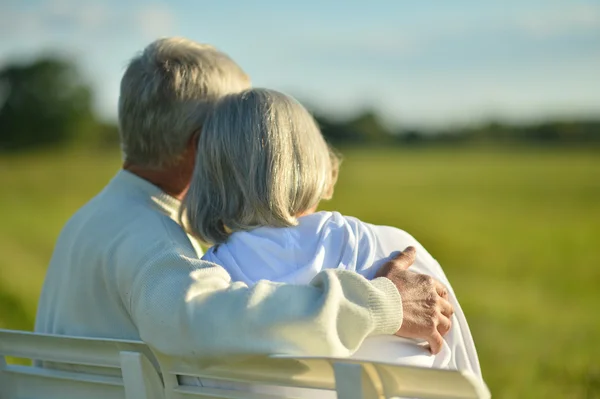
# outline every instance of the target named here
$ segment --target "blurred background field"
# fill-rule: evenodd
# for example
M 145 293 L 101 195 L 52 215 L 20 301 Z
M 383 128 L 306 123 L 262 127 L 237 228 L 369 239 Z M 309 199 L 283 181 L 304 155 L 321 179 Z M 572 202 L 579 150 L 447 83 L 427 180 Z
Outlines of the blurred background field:
M 600 126 L 600 3 L 593 1 L 508 0 L 501 2 L 400 2 L 389 0 L 338 3 L 317 1 L 244 3 L 224 0 L 209 6 L 199 2 L 92 2 L 68 0 L 9 0 L 0 3 L 0 328 L 33 329 L 37 300 L 55 241 L 67 218 L 101 189 L 120 167 L 116 113 L 120 78 L 128 59 L 157 37 L 179 35 L 215 45 L 232 56 L 251 75 L 254 85 L 282 90 L 295 95 L 314 112 L 326 138 L 343 152 L 344 160 L 333 200 L 321 205 L 372 223 L 393 225 L 409 231 L 437 258 L 448 274 L 471 325 L 486 380 L 495 398 L 600 398 Z
M 506 398 L 525 397 L 598 397 L 600 393 L 600 344 L 600 320 L 598 316 L 600 269 L 600 161 L 598 152 L 584 149 L 528 149 L 422 148 L 418 149 L 396 149 L 346 150 L 340 180 L 333 200 L 323 205 L 374 223 L 395 225 L 408 231 L 421 241 L 445 268 L 468 317 L 478 348 L 485 377 L 496 397 Z M 76 209 L 102 188 L 120 166 L 119 152 L 61 151 L 0 158 L 0 276 L 0 327 L 32 329 L 38 295 L 54 242 L 63 224 Z

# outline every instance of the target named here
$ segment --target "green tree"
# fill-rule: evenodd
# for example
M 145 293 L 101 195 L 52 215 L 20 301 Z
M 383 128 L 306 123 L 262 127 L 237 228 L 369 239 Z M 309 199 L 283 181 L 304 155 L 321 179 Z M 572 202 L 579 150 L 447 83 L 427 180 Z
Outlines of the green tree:
M 363 141 L 373 144 L 380 144 L 389 142 L 392 138 L 391 132 L 384 126 L 376 112 L 371 110 L 368 110 L 347 122 L 348 129 L 354 132 L 363 138 Z
M 75 66 L 67 61 L 54 58 L 44 58 L 27 65 L 9 64 L 0 71 L 0 150 L 7 151 L 64 144 L 83 132 L 88 132 L 96 124 L 92 111 L 91 89 L 82 79 Z

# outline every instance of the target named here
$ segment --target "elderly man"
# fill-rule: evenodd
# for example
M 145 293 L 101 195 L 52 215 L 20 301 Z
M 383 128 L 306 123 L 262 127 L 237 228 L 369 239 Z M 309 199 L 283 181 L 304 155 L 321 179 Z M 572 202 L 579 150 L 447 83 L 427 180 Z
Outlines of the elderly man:
M 241 283 L 233 283 L 224 268 L 199 260 L 202 248 L 177 224 L 180 201 L 188 189 L 193 169 L 199 128 L 216 100 L 228 93 L 242 91 L 250 86 L 249 77 L 228 56 L 212 47 L 182 39 L 172 38 L 155 41 L 131 61 L 122 79 L 119 102 L 120 137 L 124 159 L 123 167 L 104 189 L 69 220 L 59 236 L 50 264 L 39 303 L 35 331 L 46 333 L 142 340 L 166 354 L 182 356 L 213 356 L 229 353 L 244 354 L 291 353 L 344 356 L 353 353 L 368 335 L 394 334 L 428 340 L 434 353 L 440 350 L 452 311 L 443 286 L 430 278 L 406 270 L 414 260 L 414 249 L 409 249 L 384 266 L 376 279 L 369 281 L 354 272 L 331 269 L 322 272 L 308 285 L 289 285 L 262 281 L 251 287 Z

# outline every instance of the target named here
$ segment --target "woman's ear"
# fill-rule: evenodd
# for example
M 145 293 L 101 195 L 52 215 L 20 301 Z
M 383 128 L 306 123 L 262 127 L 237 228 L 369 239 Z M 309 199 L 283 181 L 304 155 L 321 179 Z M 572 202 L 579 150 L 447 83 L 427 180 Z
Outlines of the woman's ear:
M 329 153 L 331 165 L 331 179 L 330 184 L 327 190 L 323 195 L 322 199 L 328 200 L 332 198 L 334 192 L 334 188 L 337 182 L 339 174 L 340 165 L 342 161 L 342 158 L 339 152 L 338 152 L 330 146 L 328 146 Z

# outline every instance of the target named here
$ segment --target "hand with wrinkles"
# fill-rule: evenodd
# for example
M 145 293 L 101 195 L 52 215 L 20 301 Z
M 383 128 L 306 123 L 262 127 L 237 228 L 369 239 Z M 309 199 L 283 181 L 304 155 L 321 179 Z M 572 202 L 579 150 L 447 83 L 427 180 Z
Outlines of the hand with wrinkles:
M 414 247 L 408 247 L 378 269 L 375 277 L 384 277 L 390 279 L 396 286 L 402 298 L 403 314 L 403 319 L 401 327 L 396 333 L 397 336 L 408 338 L 423 339 L 427 341 L 433 354 L 439 353 L 443 344 L 443 336 L 451 329 L 451 318 L 454 312 L 452 305 L 448 302 L 448 292 L 445 286 L 430 276 L 417 273 L 408 270 L 415 260 L 416 256 L 416 251 Z

